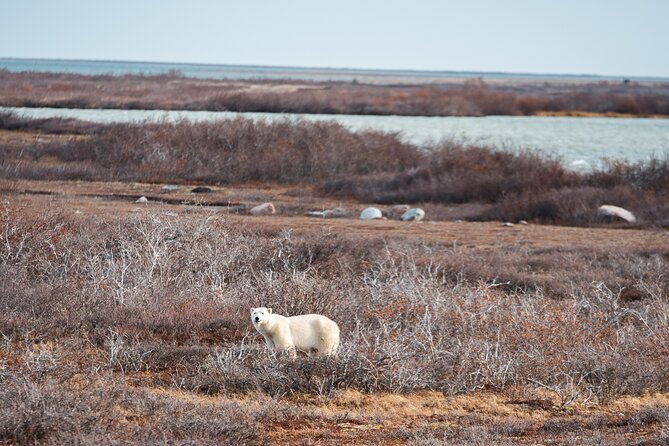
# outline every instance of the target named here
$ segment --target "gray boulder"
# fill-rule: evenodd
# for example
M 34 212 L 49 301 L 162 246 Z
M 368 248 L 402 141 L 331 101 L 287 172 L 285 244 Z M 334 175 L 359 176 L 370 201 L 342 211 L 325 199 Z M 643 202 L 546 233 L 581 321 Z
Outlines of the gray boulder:
M 368 207 L 363 210 L 360 215 L 360 219 L 365 220 L 382 219 L 383 217 L 382 213 L 378 208 L 374 207 Z
M 400 218 L 403 221 L 419 221 L 423 219 L 425 215 L 425 211 L 423 209 L 419 208 L 411 208 L 405 211 Z

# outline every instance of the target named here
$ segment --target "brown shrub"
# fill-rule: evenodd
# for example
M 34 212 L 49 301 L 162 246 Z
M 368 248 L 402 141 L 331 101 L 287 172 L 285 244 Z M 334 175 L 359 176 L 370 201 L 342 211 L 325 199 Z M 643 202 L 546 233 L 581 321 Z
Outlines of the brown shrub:
M 216 80 L 190 79 L 174 75 L 152 76 L 131 75 L 121 76 L 87 76 L 58 73 L 20 73 L 0 72 L 0 104 L 6 106 L 45 107 L 148 109 L 221 110 L 248 112 L 283 112 L 306 113 L 450 116 L 515 115 L 523 114 L 530 115 L 543 111 L 582 111 L 586 112 L 646 114 L 669 114 L 669 94 L 666 83 L 564 82 L 504 82 L 486 83 L 483 79 L 447 80 L 437 83 L 384 85 L 341 82 L 313 82 L 297 80 Z M 294 88 L 281 89 L 286 83 Z
M 0 254 L 0 326 L 4 347 L 0 345 L 0 366 L 35 379 L 71 377 L 86 370 L 139 377 L 145 384 L 206 393 L 262 392 L 273 396 L 294 393 L 332 394 L 341 389 L 402 392 L 430 389 L 450 394 L 521 386 L 549 388 L 564 407 L 579 399 L 602 401 L 617 395 L 669 390 L 669 367 L 664 350 L 667 340 L 666 314 L 669 288 L 664 253 L 568 248 L 541 250 L 520 247 L 484 252 L 396 238 L 361 240 L 345 235 L 250 231 L 221 220 L 165 219 L 150 216 L 109 219 L 54 216 L 26 217 L 9 207 L 2 216 Z M 248 308 L 262 304 L 288 315 L 320 311 L 339 323 L 342 333 L 342 350 L 334 358 L 302 357 L 293 362 L 282 356 L 269 357 L 248 319 Z

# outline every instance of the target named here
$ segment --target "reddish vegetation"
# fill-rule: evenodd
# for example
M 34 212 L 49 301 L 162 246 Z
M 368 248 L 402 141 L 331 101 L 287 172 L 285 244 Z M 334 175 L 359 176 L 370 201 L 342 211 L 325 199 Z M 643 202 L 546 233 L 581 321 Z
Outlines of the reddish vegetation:
M 0 400 L 0 442 L 15 444 L 184 443 L 207 444 L 594 444 L 667 444 L 669 416 L 669 232 L 656 226 L 667 219 L 667 160 L 637 165 L 616 164 L 589 175 L 570 173 L 553 160 L 477 147 L 441 146 L 425 152 L 380 132 L 352 133 L 334 124 L 266 124 L 240 119 L 213 124 L 97 125 L 61 120 L 27 121 L 0 114 Z M 249 307 L 271 306 L 284 315 L 319 312 L 339 322 L 343 341 L 337 357 L 269 356 L 248 318 Z M 376 203 L 389 215 L 391 202 L 418 201 L 428 210 L 428 222 L 362 221 L 355 218 L 361 207 Z M 629 206 L 643 221 L 639 228 L 611 228 L 592 211 L 603 201 Z M 440 221 L 467 214 L 470 218 L 530 217 L 537 221 L 595 225 L 591 228 Z M 303 217 L 304 211 L 336 206 L 349 209 L 349 218 L 329 220 Z M 276 216 L 248 216 L 249 207 L 267 200 L 275 203 Z M 142 181 L 180 183 L 175 193 Z M 212 193 L 191 194 L 193 184 L 207 182 Z M 134 203 L 139 196 L 149 196 L 149 204 Z
M 446 143 L 420 148 L 401 142 L 396 135 L 370 131 L 354 133 L 333 122 L 279 121 L 272 123 L 241 118 L 210 123 L 134 124 L 99 125 L 54 119 L 34 121 L 21 119 L 11 114 L 0 114 L 0 129 L 58 133 L 58 138 L 41 135 L 42 139 L 0 140 L 1 155 L 0 176 L 9 179 L 72 179 L 180 183 L 237 184 L 245 182 L 268 182 L 293 185 L 308 185 L 321 193 L 344 199 L 381 203 L 418 203 L 431 208 L 432 218 L 449 218 L 443 208 L 462 203 L 476 204 L 478 209 L 457 217 L 473 220 L 520 220 L 575 225 L 593 225 L 607 222 L 595 212 L 602 203 L 621 206 L 634 212 L 642 224 L 666 225 L 669 219 L 669 157 L 638 164 L 611 163 L 607 169 L 581 174 L 567 170 L 558 160 L 526 152 L 514 153 L 489 148 Z M 63 137 L 69 132 L 73 138 Z
M 29 73 L 12 73 L 0 70 L 0 106 L 41 106 L 79 108 L 168 109 L 229 111 L 355 114 L 461 116 L 502 115 L 530 115 L 548 112 L 569 112 L 618 113 L 636 115 L 669 115 L 669 84 L 657 82 L 549 82 L 525 80 L 486 83 L 480 79 L 456 80 L 420 85 L 384 85 L 337 82 L 318 83 L 295 80 L 266 81 L 208 80 L 183 78 L 178 76 L 88 76 L 69 74 Z
M 669 407 L 667 266 L 669 239 L 665 231 L 588 229 L 530 226 L 503 228 L 491 223 L 416 223 L 310 219 L 282 214 L 303 199 L 288 190 L 226 188 L 212 192 L 244 204 L 275 197 L 279 216 L 227 215 L 225 207 L 155 203 L 144 205 L 112 198 L 125 194 L 158 195 L 159 186 L 137 184 L 5 182 L 0 227 L 0 300 L 4 311 L 0 316 L 0 398 L 0 439 L 11 442 L 100 443 L 111 436 L 119 441 L 159 438 L 208 444 L 300 444 L 320 437 L 324 443 L 463 444 L 560 441 L 580 445 L 595 436 L 611 444 L 625 444 L 633 437 L 666 442 Z M 248 318 L 248 308 L 263 304 L 286 314 L 321 312 L 335 319 L 342 328 L 344 342 L 337 358 L 268 357 Z M 24 193 L 39 190 L 56 195 Z

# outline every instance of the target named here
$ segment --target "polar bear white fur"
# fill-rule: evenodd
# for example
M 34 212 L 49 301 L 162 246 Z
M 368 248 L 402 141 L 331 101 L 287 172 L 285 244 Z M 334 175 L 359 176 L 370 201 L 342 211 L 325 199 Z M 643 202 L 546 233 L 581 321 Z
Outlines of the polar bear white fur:
M 340 333 L 338 325 L 333 321 L 325 316 L 317 314 L 310 314 L 288 317 L 273 313 L 271 308 L 259 307 L 251 309 L 251 319 L 255 328 L 264 338 L 269 349 L 286 350 L 292 359 L 296 357 L 296 351 L 310 352 L 314 350 L 321 354 L 332 355 L 339 345 Z

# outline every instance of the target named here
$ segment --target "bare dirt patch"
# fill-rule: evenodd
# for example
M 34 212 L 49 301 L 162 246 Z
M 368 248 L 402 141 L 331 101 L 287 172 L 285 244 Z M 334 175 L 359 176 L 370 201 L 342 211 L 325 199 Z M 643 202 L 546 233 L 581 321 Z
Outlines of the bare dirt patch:
M 584 247 L 669 250 L 669 231 L 660 228 L 638 229 L 583 228 L 528 224 L 503 225 L 499 222 L 430 221 L 429 214 L 425 222 L 404 222 L 396 220 L 382 220 L 364 221 L 358 219 L 359 211 L 371 205 L 314 195 L 308 186 L 298 194 L 295 187 L 253 185 L 229 187 L 213 187 L 211 193 L 197 194 L 189 192 L 194 186 L 180 185 L 177 192 L 165 193 L 161 185 L 138 183 L 73 182 L 59 181 L 0 180 L 0 190 L 5 198 L 14 197 L 24 211 L 30 213 L 40 213 L 47 209 L 66 213 L 113 215 L 137 213 L 163 215 L 191 215 L 195 218 L 210 217 L 227 218 L 240 225 L 275 230 L 330 232 L 356 234 L 373 237 L 398 237 L 423 239 L 442 243 L 452 248 L 471 249 L 494 249 L 512 246 L 529 248 Z M 347 218 L 328 219 L 308 217 L 303 214 L 310 210 L 326 209 L 334 207 L 344 207 L 350 212 Z M 251 216 L 247 210 L 260 203 L 272 201 L 277 209 L 277 214 L 270 216 Z M 148 197 L 149 203 L 135 203 L 140 196 Z

